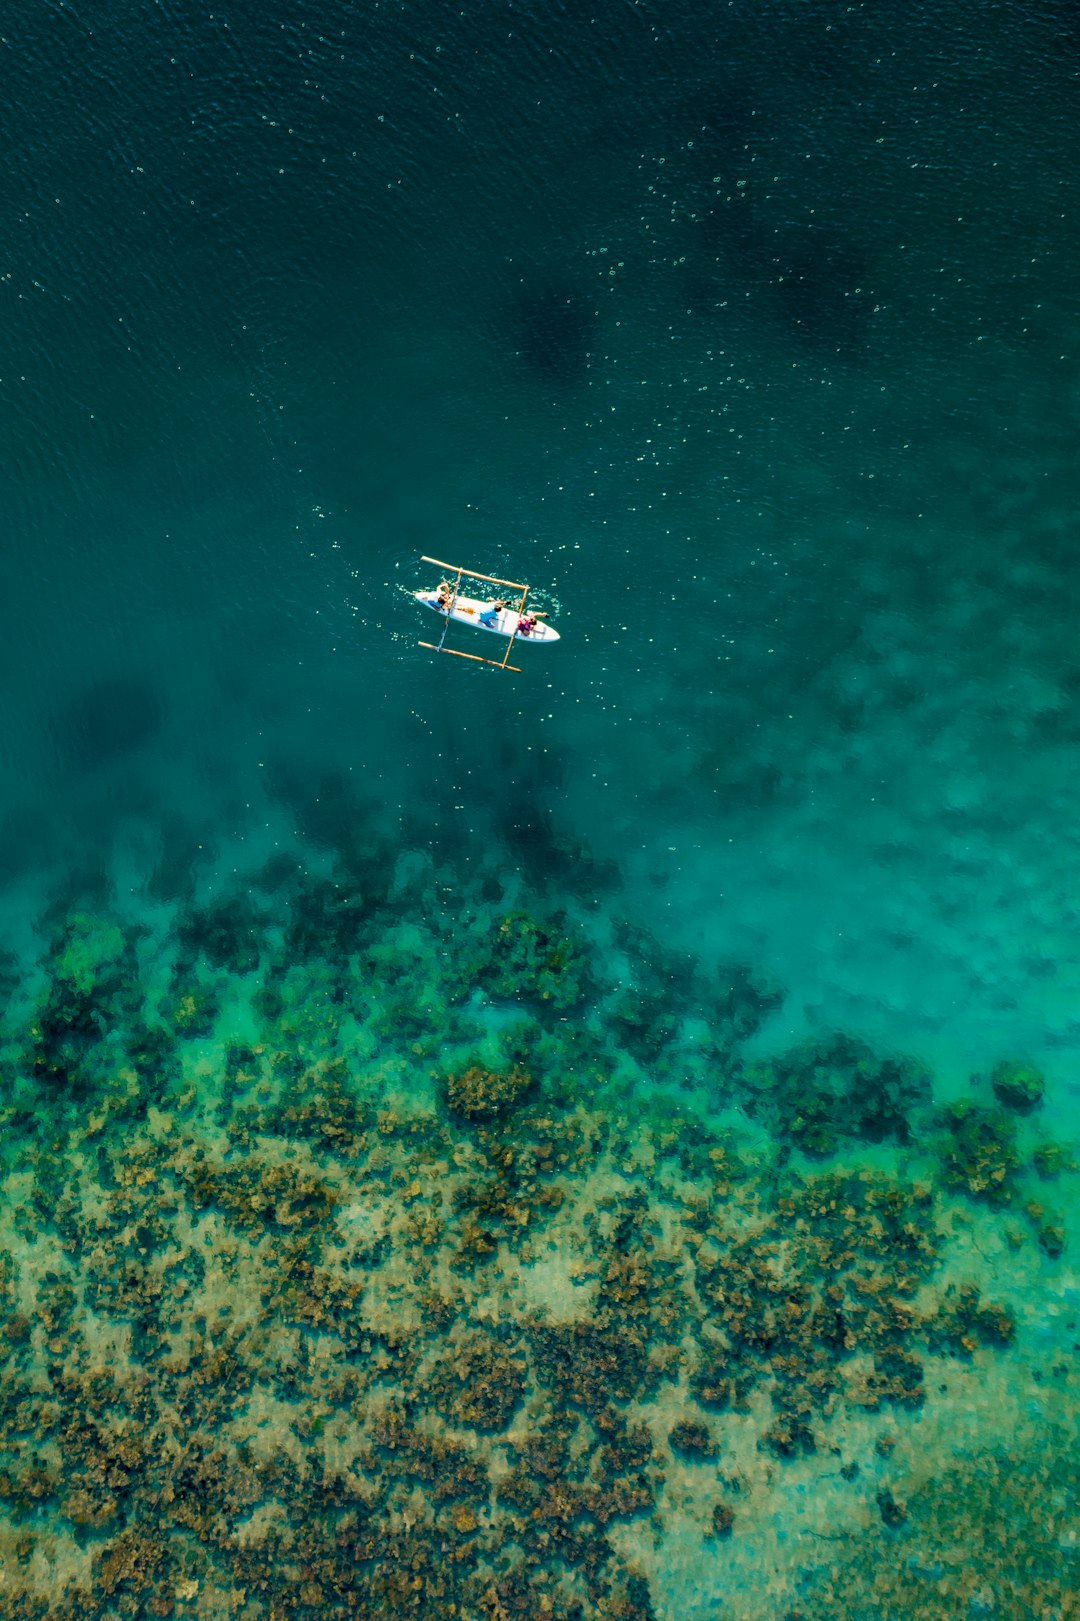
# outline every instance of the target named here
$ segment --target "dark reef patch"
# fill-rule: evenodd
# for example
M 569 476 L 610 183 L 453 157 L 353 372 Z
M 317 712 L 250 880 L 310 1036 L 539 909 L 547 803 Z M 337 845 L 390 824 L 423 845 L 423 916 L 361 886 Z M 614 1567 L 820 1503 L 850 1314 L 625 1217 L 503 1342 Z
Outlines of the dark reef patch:
M 520 294 L 514 303 L 511 324 L 514 347 L 527 369 L 538 382 L 561 391 L 570 390 L 584 380 L 597 334 L 597 313 L 584 295 L 568 286 L 552 282 L 529 288 Z
M 808 1154 L 824 1156 L 834 1152 L 843 1140 L 854 1137 L 877 1143 L 891 1137 L 905 1143 L 910 1138 L 912 1112 L 929 1102 L 931 1094 L 930 1074 L 923 1065 L 909 1058 L 878 1057 L 863 1041 L 839 1035 L 807 1042 L 747 1072 L 754 1106 L 767 1115 L 775 1113 L 780 1130 Z
M 809 227 L 797 233 L 790 229 L 770 253 L 778 308 L 805 343 L 849 361 L 860 356 L 867 345 L 875 297 L 869 285 L 870 271 L 863 255 L 851 238 L 838 231 Z
M 55 732 L 58 753 L 64 766 L 73 770 L 88 771 L 117 763 L 148 745 L 158 735 L 164 716 L 164 704 L 156 687 L 148 678 L 134 673 L 100 678 L 83 689 L 56 717 Z

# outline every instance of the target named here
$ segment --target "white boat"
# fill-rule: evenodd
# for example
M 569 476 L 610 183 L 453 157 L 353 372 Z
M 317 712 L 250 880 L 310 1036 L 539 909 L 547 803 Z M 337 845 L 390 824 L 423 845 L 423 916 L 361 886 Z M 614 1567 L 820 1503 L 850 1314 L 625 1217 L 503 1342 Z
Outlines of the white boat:
M 419 603 L 447 619 L 523 643 L 551 643 L 560 640 L 559 633 L 545 620 L 520 612 L 517 606 L 497 606 L 499 599 L 485 601 L 462 595 L 441 594 L 437 588 L 416 590 L 413 595 Z

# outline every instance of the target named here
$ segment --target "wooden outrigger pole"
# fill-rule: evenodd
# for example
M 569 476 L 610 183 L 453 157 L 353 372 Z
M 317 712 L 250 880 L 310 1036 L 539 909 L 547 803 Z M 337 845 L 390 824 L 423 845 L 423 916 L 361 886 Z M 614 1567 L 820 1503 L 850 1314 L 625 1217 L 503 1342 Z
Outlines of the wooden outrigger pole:
M 463 577 L 500 585 L 521 593 L 516 612 L 519 622 L 523 613 L 525 603 L 530 587 L 519 582 L 513 582 L 477 572 L 422 554 L 421 561 L 433 564 L 454 577 L 451 600 L 446 612 L 443 631 L 438 644 L 420 640 L 419 645 L 430 650 L 464 658 L 520 673 L 520 667 L 509 665 L 508 661 L 517 634 L 516 630 L 508 639 L 506 653 L 501 661 L 443 646 L 451 620 L 452 610 L 459 594 L 461 583 Z

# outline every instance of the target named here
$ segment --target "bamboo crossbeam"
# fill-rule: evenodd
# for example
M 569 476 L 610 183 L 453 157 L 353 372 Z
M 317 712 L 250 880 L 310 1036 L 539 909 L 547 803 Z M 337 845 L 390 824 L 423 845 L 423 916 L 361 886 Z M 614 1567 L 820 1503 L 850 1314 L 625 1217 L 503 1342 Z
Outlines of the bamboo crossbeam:
M 421 641 L 417 644 L 430 650 L 442 652 L 450 656 L 456 656 L 487 664 L 500 669 L 508 669 L 516 673 L 520 673 L 520 667 L 512 666 L 505 661 L 497 661 L 477 655 L 431 643 L 425 641 Z M 509 646 L 507 656 L 509 656 Z
M 429 556 L 422 554 L 421 560 L 432 564 L 449 572 L 456 574 L 459 578 L 464 575 L 474 579 L 482 580 L 499 585 L 507 586 L 515 590 L 527 592 L 530 587 L 519 582 L 514 582 L 463 568 Z

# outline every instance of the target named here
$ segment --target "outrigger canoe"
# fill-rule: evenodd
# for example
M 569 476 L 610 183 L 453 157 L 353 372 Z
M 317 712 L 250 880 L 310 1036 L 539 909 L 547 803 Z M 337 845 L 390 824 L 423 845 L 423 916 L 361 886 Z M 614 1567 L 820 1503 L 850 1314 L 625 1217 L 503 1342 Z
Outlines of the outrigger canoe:
M 443 570 L 445 575 L 437 587 L 418 590 L 413 593 L 415 600 L 445 619 L 438 644 L 421 641 L 420 645 L 430 650 L 518 672 L 520 668 L 509 663 L 510 654 L 517 645 L 530 642 L 556 642 L 561 638 L 542 615 L 525 612 L 530 587 L 526 584 L 504 580 L 424 555 L 421 560 Z M 479 654 L 445 646 L 451 621 L 468 625 L 501 637 L 508 644 L 501 659 L 488 659 Z M 516 599 L 504 596 L 483 600 L 464 595 L 461 589 L 464 580 L 503 588 L 516 594 Z

